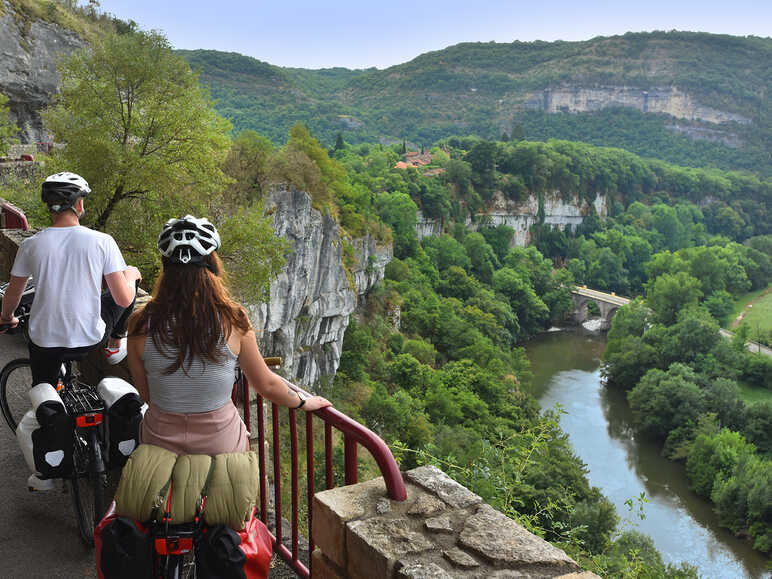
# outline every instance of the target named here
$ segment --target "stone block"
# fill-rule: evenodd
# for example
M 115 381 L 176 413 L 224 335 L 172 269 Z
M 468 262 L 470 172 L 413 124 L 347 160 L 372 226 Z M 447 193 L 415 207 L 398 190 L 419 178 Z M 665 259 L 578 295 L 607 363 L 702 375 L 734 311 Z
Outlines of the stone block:
M 561 550 L 529 532 L 507 516 L 497 511 L 487 504 L 483 504 L 466 520 L 458 540 L 459 545 L 480 556 L 499 568 L 515 568 L 521 570 L 531 569 L 554 575 L 581 571 L 578 565 Z
M 441 500 L 434 495 L 423 492 L 418 492 L 407 510 L 408 515 L 425 516 L 433 516 L 447 509 L 447 505 Z M 414 487 L 408 486 L 409 495 L 407 500 L 410 501 L 410 490 Z
M 455 567 L 465 569 L 469 569 L 479 567 L 480 563 L 470 555 L 462 550 L 457 548 L 443 551 L 443 556 Z
M 324 555 L 318 548 L 312 555 L 311 574 L 311 579 L 344 579 L 346 576 L 344 571 L 338 567 L 328 559 Z
M 436 548 L 436 545 L 419 533 L 411 529 L 408 521 L 404 519 L 392 519 L 375 518 L 349 522 L 346 526 L 345 544 L 348 558 L 346 569 L 350 577 L 355 578 L 391 577 L 397 561 L 403 556 L 420 553 Z
M 18 248 L 26 237 L 29 237 L 35 233 L 34 231 L 24 232 L 20 230 L 6 230 L 4 229 L 0 231 L 0 281 L 8 281 L 10 278 L 10 273 Z
M 483 502 L 481 498 L 464 487 L 452 479 L 441 470 L 433 466 L 423 466 L 406 472 L 405 477 L 411 482 L 435 494 L 446 503 L 452 507 L 457 508 L 463 508 Z
M 436 533 L 442 533 L 451 534 L 454 530 L 449 516 L 442 516 L 438 517 L 430 518 L 424 522 L 425 528 L 429 531 Z
M 397 577 L 401 579 L 452 579 L 452 575 L 435 563 L 430 562 L 428 563 L 412 563 L 401 568 L 397 573 Z
M 324 552 L 325 556 L 341 568 L 346 568 L 346 549 L 345 526 L 347 522 L 375 514 L 375 506 L 386 493 L 385 485 L 382 476 L 363 483 L 326 490 L 315 494 L 314 499 L 312 527 L 314 539 L 317 546 Z

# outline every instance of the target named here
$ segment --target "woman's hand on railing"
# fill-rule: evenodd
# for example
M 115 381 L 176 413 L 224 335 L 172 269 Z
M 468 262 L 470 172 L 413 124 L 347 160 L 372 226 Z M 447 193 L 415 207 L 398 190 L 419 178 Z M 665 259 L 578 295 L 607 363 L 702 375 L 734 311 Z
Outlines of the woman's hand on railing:
M 301 408 L 307 412 L 312 412 L 319 409 L 332 406 L 331 402 L 324 398 L 319 396 L 312 396 L 305 398 L 305 401 Z

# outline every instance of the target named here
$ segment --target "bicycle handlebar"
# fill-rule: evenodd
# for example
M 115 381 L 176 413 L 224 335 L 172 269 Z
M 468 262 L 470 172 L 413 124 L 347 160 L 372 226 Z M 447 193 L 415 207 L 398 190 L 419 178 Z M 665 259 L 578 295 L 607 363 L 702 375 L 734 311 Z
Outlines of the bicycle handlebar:
M 277 367 L 281 365 L 282 361 L 281 357 L 265 357 L 264 360 L 266 364 L 270 367 Z

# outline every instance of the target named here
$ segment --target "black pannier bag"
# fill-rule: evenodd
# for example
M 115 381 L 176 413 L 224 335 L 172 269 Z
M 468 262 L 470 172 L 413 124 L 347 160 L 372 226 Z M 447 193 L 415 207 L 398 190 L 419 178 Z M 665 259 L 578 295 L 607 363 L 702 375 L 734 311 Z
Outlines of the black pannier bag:
M 139 444 L 139 431 L 145 407 L 136 389 L 129 383 L 119 378 L 108 377 L 101 380 L 97 387 L 97 391 L 105 403 L 107 438 L 109 446 L 108 461 L 111 468 L 123 467 L 131 454 Z
M 138 522 L 128 517 L 115 516 L 115 503 L 112 503 L 107 513 L 95 530 L 95 540 L 98 578 L 103 579 L 143 579 L 152 577 L 153 569 L 153 539 L 149 526 Z
M 32 410 L 39 427 L 31 431 L 32 455 L 35 469 L 41 479 L 70 477 L 73 467 L 73 426 L 72 417 L 68 415 L 60 396 L 52 385 L 45 383 L 41 383 L 32 388 L 29 393 L 32 404 Z M 17 436 L 22 444 L 21 429 L 17 429 Z
M 218 525 L 207 528 L 207 533 L 199 535 L 195 552 L 197 573 L 202 577 L 213 579 L 248 579 L 245 572 L 246 556 L 241 547 L 241 538 L 238 532 L 225 525 Z

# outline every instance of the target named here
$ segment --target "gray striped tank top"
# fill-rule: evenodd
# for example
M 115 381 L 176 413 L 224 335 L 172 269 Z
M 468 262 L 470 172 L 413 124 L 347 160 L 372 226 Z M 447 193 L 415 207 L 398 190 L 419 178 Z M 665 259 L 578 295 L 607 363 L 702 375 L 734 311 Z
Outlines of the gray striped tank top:
M 158 351 L 149 335 L 145 342 L 143 359 L 147 378 L 151 402 L 163 411 L 183 414 L 207 412 L 221 408 L 229 401 L 233 387 L 237 357 L 230 348 L 222 338 L 216 349 L 223 360 L 217 364 L 208 361 L 204 363 L 200 358 L 194 358 L 189 368 L 186 363 L 172 374 L 164 374 L 164 370 L 173 362 L 173 358 L 169 358 Z

